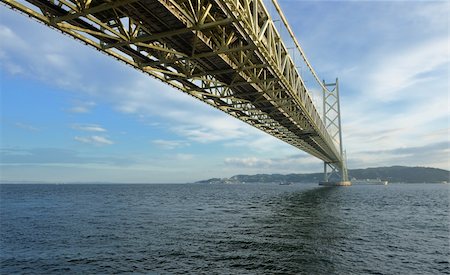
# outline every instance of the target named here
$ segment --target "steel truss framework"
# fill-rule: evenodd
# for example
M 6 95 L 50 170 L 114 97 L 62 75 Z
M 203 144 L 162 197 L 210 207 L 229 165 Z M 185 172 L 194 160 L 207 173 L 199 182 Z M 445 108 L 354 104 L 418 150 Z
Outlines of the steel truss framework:
M 348 181 L 348 176 L 344 150 L 343 152 L 342 135 L 341 121 L 340 110 L 339 89 L 338 78 L 335 83 L 328 83 L 328 84 L 323 81 L 323 116 L 324 124 L 328 132 L 331 136 L 334 141 L 339 145 L 339 150 L 342 157 L 343 155 L 343 161 L 339 163 L 340 167 L 337 167 L 331 163 L 324 161 L 324 181 L 327 182 L 334 176 L 337 176 L 342 181 Z
M 338 150 L 334 141 L 334 135 L 330 133 L 318 113 L 299 73 L 270 16 L 261 0 L 56 0 L 29 0 L 22 2 L 11 0 L 1 0 L 4 4 L 93 47 L 98 50 L 109 55 L 233 116 L 319 158 L 336 169 L 341 170 L 343 166 L 342 150 Z

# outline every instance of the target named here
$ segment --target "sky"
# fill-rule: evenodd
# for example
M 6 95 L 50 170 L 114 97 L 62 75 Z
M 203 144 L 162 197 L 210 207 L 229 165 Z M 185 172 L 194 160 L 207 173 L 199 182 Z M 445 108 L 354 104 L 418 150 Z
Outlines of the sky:
M 321 172 L 323 168 L 322 162 L 287 144 L 109 57 L 2 5 L 0 9 L 0 128 L 0 181 L 166 183 L 190 182 L 215 177 L 229 177 L 236 174 Z M 349 169 L 398 165 L 450 168 L 449 131 L 449 83 L 450 57 L 449 24 L 450 2 L 444 1 L 309 1 L 279 0 L 280 5 L 313 67 L 321 78 L 331 82 L 338 76 L 340 84 L 343 139 Z

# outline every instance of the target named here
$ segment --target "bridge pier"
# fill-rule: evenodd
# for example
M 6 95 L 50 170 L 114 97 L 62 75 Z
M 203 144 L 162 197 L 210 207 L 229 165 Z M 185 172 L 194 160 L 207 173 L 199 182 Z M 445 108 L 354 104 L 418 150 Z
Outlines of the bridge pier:
M 335 182 L 331 181 L 329 182 L 319 182 L 319 185 L 322 186 L 350 186 L 353 184 L 349 181 L 339 181 Z
M 323 181 L 319 182 L 320 187 L 321 186 L 350 186 L 352 185 L 348 178 L 347 169 L 344 163 L 341 164 L 343 165 L 339 165 L 339 169 L 331 163 L 328 163 L 324 162 L 324 177 Z

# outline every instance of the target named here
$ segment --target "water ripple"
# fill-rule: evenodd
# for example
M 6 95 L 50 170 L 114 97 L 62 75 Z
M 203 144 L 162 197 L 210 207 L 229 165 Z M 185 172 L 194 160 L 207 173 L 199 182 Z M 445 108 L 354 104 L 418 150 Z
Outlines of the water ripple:
M 267 184 L 228 185 L 0 185 L 0 273 L 77 274 L 139 273 L 152 274 L 344 274 L 450 274 L 449 230 L 448 217 L 449 208 L 448 185 L 415 185 L 355 186 L 348 188 L 319 188 L 315 184 L 283 186 Z

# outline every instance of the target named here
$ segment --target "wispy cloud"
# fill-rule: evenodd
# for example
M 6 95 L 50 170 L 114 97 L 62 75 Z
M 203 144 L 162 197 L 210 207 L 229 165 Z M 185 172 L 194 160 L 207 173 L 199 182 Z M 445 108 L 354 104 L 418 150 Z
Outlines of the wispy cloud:
M 75 136 L 74 139 L 75 140 L 82 143 L 96 145 L 100 145 L 98 146 L 105 145 L 110 145 L 114 144 L 114 142 L 106 137 L 102 136 L 92 135 L 94 136 L 86 136 L 82 137 L 78 136 Z
M 17 62 L 10 57 L 8 53 L 14 50 L 20 50 L 29 49 L 25 41 L 24 41 L 17 35 L 8 27 L 0 24 L 0 39 L 2 42 L 0 45 L 0 67 L 10 74 L 15 75 L 24 73 L 25 70 L 23 66 L 18 64 Z
M 22 39 L 10 28 L 0 24 L 0 39 L 2 42 L 0 45 L 0 52 L 8 51 L 11 55 L 12 52 L 14 56 L 1 54 L 2 60 L 5 65 L 5 70 L 13 74 L 21 73 L 29 77 L 54 83 L 65 88 L 80 87 L 84 87 L 80 74 L 77 70 L 73 70 L 73 63 L 71 59 L 64 54 L 58 52 L 56 47 L 52 49 L 41 44 L 37 45 L 29 45 Z M 40 51 L 40 55 L 32 53 L 36 51 Z M 29 34 L 33 36 L 37 34 Z
M 393 1 L 380 3 L 376 1 L 329 1 L 318 3 L 311 1 L 282 1 L 291 8 L 286 9 L 288 18 L 319 75 L 327 80 L 340 76 L 344 130 L 344 144 L 347 148 L 350 164 L 355 167 L 397 164 L 421 164 L 440 167 L 448 166 L 448 149 L 431 146 L 448 140 L 448 134 L 437 131 L 448 128 L 448 20 L 449 4 L 432 1 Z M 75 42 L 55 32 L 43 30 L 41 25 L 27 21 L 26 26 L 8 10 L 0 20 L 0 66 L 6 73 L 40 81 L 66 93 L 68 97 L 79 98 L 67 112 L 93 115 L 96 104 L 107 106 L 145 125 L 157 122 L 166 135 L 171 132 L 173 137 L 155 136 L 152 144 L 171 150 L 170 157 L 159 156 L 151 162 L 156 175 L 163 170 L 171 177 L 175 168 L 166 164 L 180 161 L 186 164 L 196 156 L 177 152 L 187 144 L 209 149 L 211 144 L 218 145 L 212 154 L 221 154 L 221 162 L 229 171 L 280 172 L 294 172 L 320 169 L 321 162 L 311 157 L 294 156 L 297 149 L 284 143 L 155 80 Z M 73 138 L 80 143 L 98 145 L 110 145 L 114 143 L 101 125 L 79 124 L 78 131 L 89 131 Z M 207 156 L 204 170 L 213 170 Z M 299 4 L 305 12 L 299 16 Z M 317 14 L 327 14 L 318 21 Z M 148 137 L 142 147 L 148 146 Z M 185 168 L 180 164 L 177 171 Z M 420 152 L 419 148 L 427 148 Z
M 194 159 L 195 157 L 195 155 L 191 154 L 182 154 L 180 153 L 175 155 L 175 159 L 181 161 L 189 161 Z
M 12 29 L 6 26 L 2 25 L 0 25 L 0 37 L 3 42 L 2 41 L 2 46 L 5 48 L 15 48 L 20 50 L 26 48 L 28 48 L 27 43 L 17 35 L 16 34 Z M 4 53 L 2 53 L 1 57 L 6 57 Z
M 23 52 L 10 51 L 9 55 L 14 57 L 21 64 L 22 55 L 45 56 L 46 62 L 32 56 L 26 60 L 31 65 L 26 74 L 32 75 L 39 71 L 40 79 L 63 88 L 67 88 L 72 84 L 70 89 L 74 91 L 81 97 L 87 99 L 74 102 L 72 107 L 69 111 L 75 113 L 89 113 L 96 105 L 95 101 L 112 105 L 118 112 L 135 115 L 143 124 L 154 120 L 153 117 L 157 116 L 163 119 L 172 133 L 191 142 L 204 144 L 216 142 L 235 142 L 244 144 L 250 141 L 255 149 L 260 142 L 266 152 L 282 142 L 263 133 L 242 122 L 231 117 L 161 82 L 154 80 L 127 67 L 122 66 L 111 59 L 92 51 L 80 47 L 69 39 L 61 38 L 53 49 L 47 45 L 38 45 L 32 49 L 25 44 Z M 31 39 L 49 41 L 55 40 L 49 37 L 59 36 L 50 32 L 41 34 L 50 38 L 36 38 L 36 32 L 29 33 Z M 86 143 L 100 143 L 89 137 L 79 137 L 75 140 Z M 74 75 L 62 75 L 59 71 L 70 65 Z M 60 80 L 57 84 L 44 76 L 43 71 L 47 72 Z M 90 73 L 97 66 L 106 68 L 103 74 Z M 80 54 L 62 55 L 67 50 L 73 52 L 83 52 Z M 20 39 L 10 27 L 7 31 L 17 39 Z M 166 148 L 173 146 L 180 147 L 174 144 L 166 144 Z M 92 62 L 97 65 L 92 67 Z
M 262 159 L 254 157 L 247 157 L 245 158 L 226 158 L 224 162 L 229 165 L 234 165 L 238 166 L 251 167 L 266 168 L 272 165 L 273 163 L 271 159 Z
M 130 165 L 136 162 L 128 158 L 112 156 L 105 156 L 101 157 L 97 156 L 83 156 L 78 152 L 73 150 L 57 148 L 36 148 L 28 149 L 4 148 L 0 150 L 0 157 L 2 165 L 23 164 L 101 164 L 124 165 Z
M 426 154 L 433 154 L 447 150 L 450 148 L 450 141 L 446 141 L 448 142 L 442 142 L 431 144 L 430 144 L 423 146 L 405 147 L 401 147 L 393 149 L 383 150 L 384 149 L 376 150 L 371 150 L 363 152 L 361 153 L 367 153 L 371 154 L 375 153 L 380 154 L 387 154 L 407 156 L 415 156 L 417 157 Z
M 85 113 L 90 113 L 92 109 L 92 108 L 96 106 L 96 103 L 92 101 L 83 102 L 79 101 L 75 101 L 77 102 L 74 102 L 74 106 L 68 109 L 69 112 L 76 113 L 84 114 Z
M 390 53 L 386 54 L 380 58 L 378 64 L 371 66 L 371 70 L 366 73 L 369 78 L 367 87 L 364 91 L 366 94 L 380 101 L 384 102 L 406 97 L 411 95 L 405 94 L 420 82 L 433 81 L 440 81 L 439 77 L 438 70 L 446 70 L 446 66 L 450 61 L 450 57 L 448 53 L 448 38 L 444 37 L 436 40 L 426 41 L 420 45 L 416 45 L 407 50 L 403 49 L 399 52 Z
M 244 131 L 238 131 L 237 132 L 238 128 L 214 127 L 217 126 L 213 124 L 209 125 L 201 125 L 196 124 L 188 126 L 177 126 L 170 128 L 177 134 L 185 137 L 190 140 L 201 143 L 207 143 L 227 140 L 240 138 L 243 132 Z M 226 120 L 231 118 L 223 118 Z
M 23 43 L 24 50 L 18 51 L 11 48 L 5 48 L 12 60 L 19 64 L 30 64 L 25 69 L 26 75 L 36 77 L 45 82 L 74 91 L 79 95 L 88 99 L 75 102 L 73 107 L 67 111 L 75 113 L 89 113 L 96 105 L 95 101 L 110 104 L 121 113 L 137 115 L 144 123 L 146 117 L 158 116 L 169 121 L 171 131 L 194 142 L 205 143 L 236 139 L 247 135 L 252 130 L 244 123 L 236 120 L 189 96 L 147 76 L 129 68 L 115 63 L 115 61 L 88 49 L 84 49 L 69 39 L 62 37 L 52 49 L 45 44 L 31 48 L 27 44 Z M 36 38 L 36 33 L 30 32 L 29 39 L 49 41 L 56 40 L 52 37 L 59 35 L 48 32 L 43 33 L 43 37 Z M 10 40 L 20 41 L 20 37 L 9 27 L 4 26 Z M 99 75 L 94 67 L 102 67 L 107 68 Z M 63 54 L 70 50 L 71 55 Z M 69 70 L 71 74 L 61 73 Z M 92 66 L 93 62 L 97 66 Z M 114 74 L 114 78 L 109 77 Z
M 18 128 L 33 132 L 39 131 L 40 129 L 32 125 L 20 122 L 16 122 L 14 125 Z
M 273 156 L 282 155 L 290 155 L 294 154 L 299 151 L 293 146 L 283 142 L 272 136 L 268 134 L 259 133 L 259 130 L 255 129 L 249 129 L 246 135 L 234 140 L 224 141 L 223 145 L 227 148 L 234 148 L 234 150 L 238 150 L 251 151 L 254 153 Z
M 430 131 L 431 132 L 424 133 L 423 137 L 428 141 L 443 140 L 447 140 L 450 136 L 450 128 L 444 128 L 442 129 L 438 129 Z
M 350 165 L 353 167 L 364 167 L 378 165 L 380 165 L 378 160 L 383 159 L 383 165 L 415 165 L 430 166 L 446 168 L 448 167 L 450 158 L 450 144 L 450 141 L 440 142 L 428 144 L 420 146 L 403 146 L 391 149 L 387 149 L 381 148 L 373 150 L 354 152 L 352 159 L 350 161 Z
M 3 64 L 4 69 L 10 74 L 15 75 L 20 74 L 24 72 L 24 70 L 20 65 L 16 64 L 6 61 Z
M 300 154 L 287 155 L 280 157 L 274 157 L 270 158 L 264 157 L 257 157 L 253 156 L 247 157 L 230 157 L 224 159 L 224 163 L 228 166 L 234 167 L 239 169 L 244 172 L 259 171 L 263 171 L 266 173 L 274 173 L 278 172 L 289 173 L 296 173 L 316 171 L 320 169 L 321 163 L 320 161 L 304 153 Z
M 251 132 L 250 127 L 244 123 L 236 120 L 185 94 L 170 88 L 163 83 L 156 82 L 143 75 L 139 74 L 131 76 L 132 81 L 128 86 L 119 85 L 111 90 L 112 94 L 110 98 L 121 112 L 139 115 L 143 117 L 156 115 L 169 121 L 172 126 L 168 127 L 176 134 L 182 136 L 189 140 L 201 143 L 205 143 L 214 142 L 239 138 L 245 136 Z
M 187 146 L 191 145 L 188 142 L 179 140 L 168 140 L 156 139 L 158 140 L 153 140 L 152 143 L 156 145 L 165 149 L 174 149 Z
M 76 124 L 72 125 L 72 128 L 76 130 L 82 131 L 95 132 L 106 132 L 107 130 L 99 125 L 95 124 Z

